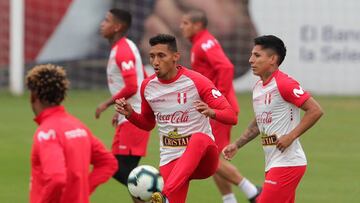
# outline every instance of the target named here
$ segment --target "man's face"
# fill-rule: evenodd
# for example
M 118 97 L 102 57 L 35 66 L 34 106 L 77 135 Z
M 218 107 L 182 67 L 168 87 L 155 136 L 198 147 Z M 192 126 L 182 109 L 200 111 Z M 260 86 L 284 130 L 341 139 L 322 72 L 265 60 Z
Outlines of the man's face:
M 120 24 L 114 17 L 110 12 L 108 12 L 105 17 L 105 19 L 101 22 L 100 27 L 100 32 L 103 37 L 108 39 L 113 37 L 115 33 L 119 31 L 120 29 Z
M 182 18 L 180 26 L 180 28 L 182 32 L 183 37 L 190 39 L 192 37 L 196 34 L 196 27 L 195 23 L 192 22 L 189 15 L 184 15 Z
M 262 76 L 270 70 L 276 62 L 276 56 L 271 50 L 263 49 L 262 46 L 258 45 L 255 45 L 252 50 L 251 55 L 249 59 L 249 62 L 251 66 L 253 73 L 253 74 L 261 77 Z
M 171 79 L 174 75 L 175 74 L 176 76 L 177 69 L 176 65 L 178 60 L 180 56 L 178 52 L 174 52 L 170 50 L 169 49 L 167 44 L 158 44 L 154 46 L 151 46 L 149 54 L 150 58 L 150 63 L 154 69 L 155 73 L 156 74 L 158 78 L 166 80 Z

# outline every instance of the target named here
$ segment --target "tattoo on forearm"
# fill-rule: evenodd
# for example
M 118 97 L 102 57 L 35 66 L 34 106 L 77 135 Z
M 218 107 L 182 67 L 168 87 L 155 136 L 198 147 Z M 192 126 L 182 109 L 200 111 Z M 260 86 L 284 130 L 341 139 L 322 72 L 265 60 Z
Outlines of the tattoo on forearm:
M 259 135 L 259 130 L 256 121 L 257 120 L 253 120 L 243 134 L 236 140 L 236 144 L 238 148 L 240 148 Z

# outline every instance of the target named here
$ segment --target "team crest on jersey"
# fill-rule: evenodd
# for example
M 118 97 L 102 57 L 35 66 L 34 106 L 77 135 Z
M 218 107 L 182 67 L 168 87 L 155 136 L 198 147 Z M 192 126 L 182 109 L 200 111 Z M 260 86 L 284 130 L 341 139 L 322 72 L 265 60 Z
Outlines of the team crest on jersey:
M 185 104 L 187 101 L 187 96 L 186 92 L 179 92 L 178 95 L 177 100 L 179 104 Z
M 271 93 L 267 93 L 266 95 L 265 93 L 265 97 L 264 101 L 265 105 L 270 105 L 272 98 L 272 94 Z

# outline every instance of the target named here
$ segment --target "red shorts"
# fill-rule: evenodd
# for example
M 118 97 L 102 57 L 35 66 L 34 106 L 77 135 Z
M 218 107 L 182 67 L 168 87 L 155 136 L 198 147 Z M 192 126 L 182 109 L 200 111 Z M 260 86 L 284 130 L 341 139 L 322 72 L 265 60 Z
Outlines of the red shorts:
M 265 181 L 260 195 L 257 199 L 257 203 L 295 203 L 295 192 L 298 185 L 306 170 L 306 166 L 294 166 L 292 167 L 275 167 L 270 169 L 265 175 Z
M 228 145 L 230 143 L 231 135 L 231 131 L 232 125 L 230 125 L 224 124 L 213 119 L 210 119 L 210 123 L 214 137 L 215 137 L 215 143 L 216 143 L 218 147 L 220 152 L 222 151 L 224 147 Z
M 163 190 L 163 192 L 168 199 L 172 203 L 185 203 L 189 185 L 189 181 L 193 179 L 204 179 L 209 177 L 213 175 L 216 171 L 218 167 L 219 162 L 218 155 L 218 148 L 212 139 L 207 135 L 201 133 L 193 134 L 185 151 L 181 157 L 167 164 L 160 167 L 160 172 L 164 180 L 165 184 Z
M 112 146 L 112 154 L 126 155 L 145 156 L 150 132 L 140 129 L 133 124 L 128 121 L 126 121 L 117 126 Z

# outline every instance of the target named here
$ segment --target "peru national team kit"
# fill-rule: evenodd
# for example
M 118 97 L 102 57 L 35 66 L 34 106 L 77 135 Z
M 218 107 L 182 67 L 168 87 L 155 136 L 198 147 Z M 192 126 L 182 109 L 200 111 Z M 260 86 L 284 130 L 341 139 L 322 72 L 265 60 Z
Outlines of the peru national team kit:
M 125 37 L 121 37 L 112 48 L 109 58 L 107 68 L 108 87 L 114 99 L 124 98 L 131 104 L 135 111 L 139 112 L 141 108 L 141 101 L 139 89 L 141 83 L 146 75 L 144 71 L 140 54 L 135 44 L 130 40 Z M 112 150 L 114 154 L 140 156 L 145 156 L 150 132 L 140 129 L 128 121 L 123 115 L 119 114 L 118 117 L 118 125 L 116 130 L 116 134 L 113 141 Z
M 273 74 L 264 84 L 261 79 L 257 82 L 253 90 L 253 107 L 255 112 L 256 120 L 261 135 L 262 143 L 265 155 L 265 181 L 262 194 L 259 198 L 259 202 L 294 202 L 295 196 L 295 191 L 298 184 L 305 171 L 307 162 L 305 155 L 298 138 L 283 152 L 277 149 L 275 144 L 276 140 L 292 131 L 300 122 L 300 108 L 306 100 L 310 98 L 310 94 L 301 88 L 298 82 L 293 79 L 279 70 L 276 70 Z
M 113 155 L 105 149 L 104 145 L 77 119 L 66 112 L 63 106 L 55 106 L 43 110 L 35 119 L 39 126 L 33 138 L 33 143 L 31 157 L 31 166 L 30 203 L 47 202 L 59 202 L 63 203 L 76 202 L 89 202 L 89 196 L 95 189 L 100 184 L 106 181 L 113 175 L 117 168 L 117 162 Z M 89 170 L 90 163 L 94 166 L 92 171 Z
M 202 30 L 190 39 L 192 43 L 191 56 L 191 65 L 193 70 L 200 73 L 212 81 L 216 87 L 226 98 L 236 113 L 240 112 L 236 96 L 233 85 L 234 66 L 225 54 L 221 46 L 215 37 L 206 30 Z M 210 121 L 215 139 L 220 151 L 230 142 L 230 138 L 232 125 L 227 125 L 217 121 L 212 118 Z
M 197 111 L 194 106 L 194 101 L 199 100 L 203 101 L 209 105 L 216 113 L 216 119 L 224 123 L 233 124 L 238 120 L 232 108 L 225 98 L 215 87 L 212 82 L 200 74 L 178 65 L 178 73 L 172 80 L 161 80 L 154 75 L 144 80 L 141 87 L 141 95 L 142 99 L 141 114 L 133 112 L 128 119 L 133 123 L 144 129 L 151 130 L 154 126 L 156 121 L 158 125 L 158 130 L 160 141 L 160 171 L 165 181 L 163 192 L 167 197 L 171 203 L 185 202 L 190 179 L 200 179 L 209 177 L 216 171 L 218 164 L 218 148 L 214 142 L 214 138 L 210 124 L 209 119 Z

